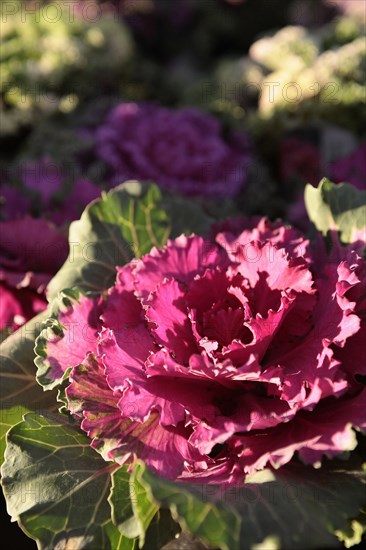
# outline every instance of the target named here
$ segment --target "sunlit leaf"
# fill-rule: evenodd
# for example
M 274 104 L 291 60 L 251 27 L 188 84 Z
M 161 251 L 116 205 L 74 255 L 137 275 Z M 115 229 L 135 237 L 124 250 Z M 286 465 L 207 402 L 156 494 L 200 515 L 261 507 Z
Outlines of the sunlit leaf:
M 262 549 L 265 541 L 271 542 L 271 548 L 278 548 L 304 549 L 304 539 L 308 549 L 337 546 L 337 540 L 334 534 L 336 530 L 343 530 L 348 524 L 348 519 L 354 516 L 365 503 L 365 473 L 359 465 L 354 468 L 347 463 L 333 461 L 323 465 L 320 470 L 298 464 L 282 468 L 278 471 L 264 470 L 250 477 L 241 486 L 227 487 L 203 484 L 174 483 L 154 475 L 141 463 L 136 475 L 149 493 L 161 506 L 169 507 L 174 518 L 184 531 L 190 532 L 207 544 L 225 550 Z
M 91 448 L 89 439 L 63 415 L 58 414 L 43 416 L 31 413 L 26 415 L 23 421 L 11 429 L 7 437 L 8 441 L 2 472 L 2 483 L 9 513 L 13 520 L 17 520 L 24 531 L 39 544 L 40 548 L 47 550 L 58 548 L 76 548 L 112 550 L 129 550 L 135 548 L 135 542 L 123 536 L 113 524 L 111 518 L 111 510 L 107 499 L 111 486 L 111 474 L 117 466 L 111 463 L 107 463 Z
M 305 203 L 309 217 L 317 229 L 325 235 L 331 230 L 339 232 L 342 243 L 351 243 L 361 239 L 366 240 L 366 191 L 360 191 L 353 186 L 345 183 L 336 185 L 324 178 L 316 189 L 309 183 L 305 189 Z
M 0 461 L 2 461 L 5 445 L 5 436 L 8 429 L 22 420 L 22 414 L 31 411 L 39 412 L 56 409 L 56 395 L 52 392 L 45 393 L 36 381 L 36 368 L 34 364 L 35 355 L 33 350 L 35 337 L 40 333 L 43 326 L 43 321 L 50 315 L 49 311 L 40 314 L 24 325 L 6 339 L 0 346 L 0 377 L 1 399 L 0 432 Z

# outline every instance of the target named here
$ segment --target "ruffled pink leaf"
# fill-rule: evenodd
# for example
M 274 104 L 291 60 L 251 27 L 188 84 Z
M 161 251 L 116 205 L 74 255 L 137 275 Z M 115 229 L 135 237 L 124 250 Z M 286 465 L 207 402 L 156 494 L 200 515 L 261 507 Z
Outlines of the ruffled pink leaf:
M 100 329 L 99 320 L 101 310 L 100 299 L 88 297 L 80 294 L 78 300 L 65 309 L 61 309 L 57 322 L 53 321 L 50 326 L 41 333 L 40 339 L 44 340 L 45 350 L 45 357 L 43 360 L 42 376 L 46 375 L 46 379 L 51 383 L 61 380 L 66 370 L 82 363 L 89 352 L 93 353 L 97 353 L 98 330 Z M 56 322 L 57 329 L 53 330 Z
M 149 467 L 159 472 L 164 471 L 165 477 L 176 478 L 181 474 L 184 468 L 184 460 L 193 464 L 200 459 L 201 468 L 205 463 L 195 449 L 188 443 L 184 427 L 180 426 L 173 431 L 162 426 L 156 413 L 150 415 L 146 422 L 134 422 L 130 418 L 134 410 L 133 402 L 126 411 L 127 415 L 123 414 L 118 405 L 119 392 L 112 392 L 106 381 L 104 374 L 104 368 L 98 360 L 89 354 L 84 364 L 74 368 L 70 377 L 71 383 L 67 389 L 66 394 L 71 412 L 82 419 L 81 426 L 92 440 L 92 446 L 101 453 L 105 461 L 114 460 L 121 464 L 132 461 L 134 456 L 144 460 Z
M 197 274 L 203 274 L 206 269 L 223 263 L 223 256 L 216 247 L 201 237 L 197 236 L 187 237 L 182 235 L 173 241 L 168 241 L 168 245 L 161 250 L 153 248 L 149 254 L 143 257 L 140 261 L 136 262 L 134 271 L 136 294 L 146 300 L 150 292 L 154 291 L 164 278 L 175 279 L 183 285 L 189 285 Z
M 152 333 L 157 343 L 161 346 L 168 347 L 177 359 L 177 361 L 186 364 L 191 354 L 197 352 L 197 346 L 191 328 L 187 313 L 182 285 L 175 280 L 165 280 L 156 290 L 145 303 L 146 305 L 146 317 L 152 324 Z
M 346 451 L 353 450 L 356 444 L 355 435 L 350 426 L 355 426 L 364 429 L 366 424 L 364 412 L 366 401 L 366 394 L 364 389 L 357 397 L 338 400 L 334 398 L 330 398 L 311 412 L 298 413 L 292 421 L 254 435 L 241 436 L 237 439 L 236 444 L 244 470 L 248 473 L 264 468 L 268 463 L 277 468 L 289 462 L 296 451 L 305 462 L 316 465 L 325 456 L 336 456 Z

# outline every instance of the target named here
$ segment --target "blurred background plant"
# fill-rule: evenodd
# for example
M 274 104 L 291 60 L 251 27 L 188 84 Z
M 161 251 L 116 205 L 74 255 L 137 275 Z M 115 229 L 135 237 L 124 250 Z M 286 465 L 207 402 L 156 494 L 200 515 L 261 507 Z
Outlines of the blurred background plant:
M 66 9 L 67 4 L 57 3 L 41 6 L 39 2 L 31 3 L 17 2 L 2 2 L 1 79 L 2 138 L 8 139 L 28 130 L 33 126 L 39 123 L 42 117 L 56 113 L 71 113 L 79 106 L 93 98 L 115 93 L 131 80 L 131 75 L 134 46 L 132 36 L 126 25 L 107 14 L 97 18 L 94 22 L 86 20 L 73 11 Z M 12 11 L 8 11 L 11 4 Z

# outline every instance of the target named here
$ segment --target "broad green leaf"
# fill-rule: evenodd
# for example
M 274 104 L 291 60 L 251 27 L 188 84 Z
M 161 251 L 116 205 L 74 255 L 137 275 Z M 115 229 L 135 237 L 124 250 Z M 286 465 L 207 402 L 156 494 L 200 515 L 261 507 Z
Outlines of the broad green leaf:
M 337 546 L 337 541 L 334 532 L 348 526 L 348 519 L 354 517 L 365 502 L 365 474 L 361 467 L 354 468 L 348 463 L 332 461 L 325 464 L 319 470 L 299 464 L 295 464 L 276 471 L 264 470 L 248 478 L 243 485 L 228 488 L 211 485 L 176 483 L 160 478 L 148 471 L 144 465 L 140 464 L 137 476 L 150 494 L 161 506 L 170 508 L 174 519 L 178 522 L 183 530 L 191 532 L 206 544 L 225 550 L 248 550 L 264 548 L 264 544 L 271 544 L 270 548 L 303 549 L 305 540 L 308 549 Z
M 139 537 L 140 547 L 143 547 L 145 540 L 145 534 L 151 522 L 158 511 L 159 507 L 154 500 L 148 497 L 145 487 L 141 483 L 137 475 L 138 471 L 136 468 L 130 478 L 130 497 L 133 511 L 139 530 Z
M 125 538 L 112 523 L 110 506 L 107 500 L 111 485 L 111 476 L 116 465 L 104 461 L 90 446 L 90 440 L 74 426 L 68 418 L 58 414 L 38 415 L 31 413 L 25 415 L 24 420 L 11 429 L 7 436 L 7 447 L 5 453 L 5 461 L 2 467 L 2 481 L 8 512 L 31 538 L 35 539 L 42 550 L 52 550 L 56 548 L 73 548 L 113 550 L 131 550 L 135 548 L 135 541 Z
M 136 478 L 135 473 L 129 474 L 126 467 L 120 467 L 113 472 L 112 477 L 112 485 L 109 500 L 112 512 L 112 520 L 124 536 L 131 538 L 139 537 L 139 546 L 145 550 L 155 550 L 159 549 L 167 542 L 172 539 L 179 530 L 178 526 L 172 519 L 170 512 L 167 510 L 160 510 L 156 503 L 148 498 L 146 490 Z
M 22 421 L 23 415 L 31 411 L 27 408 L 21 405 L 16 406 L 7 408 L 7 404 L 5 400 L 3 407 L 3 403 L 1 404 L 0 421 L 0 463 L 3 462 L 6 445 L 6 435 L 9 429 L 18 423 Z
M 325 177 L 316 188 L 309 184 L 305 187 L 305 203 L 309 217 L 317 229 L 325 235 L 332 230 L 339 232 L 342 243 L 353 243 L 361 237 L 366 241 L 366 191 L 360 191 L 353 186 L 345 183 L 335 185 L 327 179 Z
M 7 338 L 0 346 L 0 377 L 1 399 L 0 434 L 0 463 L 2 460 L 5 447 L 5 435 L 9 428 L 21 421 L 24 413 L 31 411 L 40 412 L 51 409 L 56 409 L 56 395 L 52 392 L 45 393 L 36 381 L 36 368 L 34 364 L 34 340 L 41 330 L 44 321 L 50 314 L 49 310 L 38 315 Z
M 108 499 L 111 507 L 111 516 L 114 524 L 126 537 L 133 538 L 138 537 L 140 533 L 138 524 L 133 512 L 130 494 L 130 480 L 131 474 L 129 474 L 126 467 L 121 467 L 112 472 L 112 478 L 111 491 Z
M 183 233 L 189 234 L 193 232 L 204 234 L 215 219 L 204 212 L 199 204 L 189 199 L 162 193 L 156 185 L 134 181 L 129 181 L 102 195 L 101 199 L 93 201 L 82 214 L 81 219 L 72 223 L 69 231 L 70 254 L 64 265 L 48 285 L 48 299 L 54 299 L 59 291 L 76 286 L 85 291 L 103 291 L 114 283 L 116 266 L 123 265 L 133 259 L 149 252 L 153 246 L 162 247 L 170 236 L 175 237 Z
M 92 202 L 82 214 L 81 219 L 72 223 L 69 232 L 70 254 L 64 265 L 48 285 L 48 295 L 51 300 L 56 296 L 58 291 L 76 286 L 83 290 L 96 291 L 104 290 L 113 284 L 115 277 L 115 266 L 123 265 L 136 256 L 140 256 L 147 252 L 154 246 L 162 246 L 166 242 L 169 231 L 168 217 L 164 211 L 158 207 L 162 195 L 156 186 L 144 184 L 134 181 L 130 181 L 119 186 L 107 193 L 102 193 L 102 198 Z
M 183 531 L 187 531 L 198 537 L 205 543 L 224 550 L 239 550 L 240 526 L 240 515 L 233 507 L 227 506 L 225 502 L 214 502 L 209 498 L 205 498 L 205 490 L 210 491 L 210 486 L 205 484 L 194 486 L 187 483 L 174 483 L 154 475 L 141 462 L 136 468 L 136 476 L 150 494 L 149 496 L 162 506 L 170 509 L 173 517 L 180 525 Z
M 138 545 L 136 539 L 129 539 L 122 535 L 122 534 L 115 526 L 112 522 L 108 522 L 104 528 L 107 536 L 109 540 L 111 550 L 138 550 Z M 70 550 L 73 550 L 72 546 Z
M 167 212 L 170 222 L 171 229 L 170 236 L 172 238 L 176 237 L 183 233 L 188 235 L 192 233 L 192 232 L 201 235 L 205 235 L 214 221 L 216 221 L 214 217 L 205 212 L 203 208 L 199 203 L 198 199 L 194 199 L 171 195 L 163 195 L 161 205 L 163 209 Z

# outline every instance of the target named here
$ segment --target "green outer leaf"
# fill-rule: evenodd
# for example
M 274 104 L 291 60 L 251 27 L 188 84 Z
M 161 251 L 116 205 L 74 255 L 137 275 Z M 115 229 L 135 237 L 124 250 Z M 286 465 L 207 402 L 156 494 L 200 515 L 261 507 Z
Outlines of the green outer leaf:
M 110 543 L 111 550 L 135 550 L 138 548 L 137 539 L 129 539 L 122 535 L 122 534 L 115 526 L 112 522 L 109 522 L 104 528 Z
M 337 542 L 334 534 L 335 528 L 347 525 L 349 519 L 365 501 L 365 478 L 363 470 L 358 463 L 355 470 L 351 462 L 334 461 L 324 462 L 319 470 L 300 464 L 289 465 L 274 472 L 267 470 L 255 474 L 247 480 L 245 486 L 249 489 L 244 495 L 244 506 L 240 506 L 243 519 L 241 531 L 241 537 L 256 543 L 254 530 L 261 530 L 263 534 L 262 539 L 276 535 L 280 542 L 279 547 L 285 549 L 303 549 L 304 539 L 308 549 L 315 548 L 337 547 Z M 255 516 L 255 522 L 250 521 L 251 516 Z
M 115 281 L 116 266 L 123 265 L 133 259 L 149 252 L 153 246 L 161 247 L 166 244 L 169 234 L 172 238 L 184 233 L 189 234 L 194 233 L 205 234 L 215 219 L 206 213 L 198 203 L 186 198 L 164 193 L 154 184 L 129 181 L 102 195 L 102 198 L 94 201 L 87 206 L 80 219 L 71 224 L 69 233 L 70 253 L 65 263 L 48 285 L 48 296 L 50 300 L 54 299 L 59 291 L 76 286 L 85 291 L 103 291 L 110 287 Z
M 136 475 L 128 473 L 128 467 L 123 466 L 112 472 L 112 482 L 111 491 L 108 499 L 111 506 L 113 522 L 125 537 L 132 538 L 139 537 L 139 546 L 147 550 L 159 550 L 167 542 L 174 538 L 175 534 L 180 530 L 178 526 L 172 519 L 169 510 L 160 510 L 158 506 L 148 498 L 146 491 L 139 481 L 136 480 Z
M 112 487 L 109 499 L 112 510 L 112 518 L 113 522 L 124 535 L 131 538 L 138 537 L 140 549 L 144 546 L 146 532 L 151 522 L 159 510 L 159 506 L 153 501 L 149 499 L 144 488 L 136 478 L 135 471 L 131 474 L 128 474 L 127 469 L 124 467 L 115 471 L 112 476 Z
M 136 181 L 129 181 L 102 195 L 101 199 L 93 201 L 82 214 L 81 219 L 72 223 L 69 232 L 70 254 L 65 263 L 48 285 L 48 295 L 50 299 L 54 299 L 60 290 L 77 286 L 82 290 L 97 291 L 103 291 L 112 285 L 115 279 L 115 267 L 127 263 L 135 256 L 140 256 L 149 251 L 154 245 L 159 247 L 165 244 L 170 230 L 167 215 L 159 206 L 161 194 L 157 186 L 144 184 Z
M 111 508 L 111 516 L 114 524 L 126 537 L 131 538 L 138 537 L 140 533 L 138 524 L 135 518 L 130 497 L 130 475 L 128 472 L 128 467 L 123 466 L 113 471 L 112 476 L 111 492 L 108 498 Z
M 314 188 L 311 184 L 307 184 L 305 188 L 305 203 L 309 217 L 319 231 L 326 235 L 331 229 L 340 232 L 340 238 L 343 243 L 351 243 L 357 240 L 357 233 L 366 229 L 366 191 L 360 191 L 353 186 L 345 183 L 335 185 L 326 178 L 323 178 L 319 184 L 318 188 Z
M 133 472 L 130 478 L 130 496 L 132 507 L 139 529 L 139 539 L 140 547 L 143 547 L 145 542 L 145 534 L 151 522 L 158 511 L 159 507 L 153 499 L 148 497 L 146 489 L 141 483 L 137 474 L 138 472 L 138 468 L 133 470 Z
M 194 487 L 186 483 L 174 483 L 156 476 L 147 470 L 144 464 L 140 462 L 136 469 L 136 477 L 145 488 L 150 498 L 155 500 L 162 506 L 170 509 L 173 517 L 180 525 L 182 530 L 191 532 L 206 543 L 224 550 L 239 550 L 240 524 L 240 517 L 234 508 L 227 507 L 225 503 L 206 501 L 199 496 L 200 486 Z M 201 486 L 201 492 L 205 486 Z
M 29 411 L 41 412 L 45 410 L 51 410 L 56 408 L 56 396 L 52 393 L 45 393 L 37 383 L 35 377 L 36 371 L 34 363 L 34 340 L 41 330 L 44 320 L 50 315 L 50 311 L 45 311 L 35 317 L 7 338 L 0 346 L 0 377 L 1 399 L 0 440 L 0 459 L 2 463 L 5 444 L 5 435 L 9 428 L 22 420 L 22 415 Z
M 59 547 L 112 550 L 134 549 L 134 541 L 124 538 L 112 523 L 110 516 L 110 508 L 107 498 L 111 484 L 111 475 L 116 465 L 106 462 L 91 448 L 89 439 L 74 426 L 62 414 L 41 416 L 32 413 L 25 415 L 24 420 L 9 431 L 7 438 L 8 442 L 2 472 L 2 483 L 9 513 L 13 520 L 17 520 L 24 531 L 38 542 L 40 549 L 49 550 Z
M 184 483 L 175 483 L 155 476 L 140 462 L 136 475 L 153 498 L 164 507 L 169 507 L 174 518 L 184 531 L 189 531 L 199 538 L 205 543 L 224 550 L 242 550 L 251 549 L 267 540 L 283 549 L 303 549 L 304 539 L 308 549 L 323 547 L 335 547 L 337 543 L 334 532 L 348 526 L 348 519 L 354 516 L 365 503 L 365 473 L 359 465 L 355 468 L 349 461 L 345 463 L 333 461 L 323 465 L 320 470 L 295 464 L 276 471 L 264 470 L 248 478 L 243 485 L 226 489 L 222 487 L 202 484 L 192 485 Z
M 175 238 L 183 233 L 188 235 L 193 232 L 199 235 L 205 235 L 215 220 L 215 218 L 205 212 L 198 199 L 191 200 L 193 199 L 166 194 L 162 196 L 161 206 L 167 213 L 170 220 L 171 230 L 170 237 Z M 220 212 L 222 214 L 222 206 Z
M 14 407 L 4 408 L 1 405 L 0 420 L 0 456 L 1 464 L 3 463 L 5 450 L 6 446 L 6 435 L 10 428 L 22 421 L 24 413 L 32 412 L 27 408 L 19 405 Z

